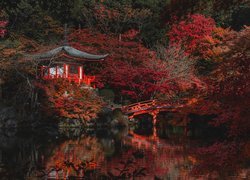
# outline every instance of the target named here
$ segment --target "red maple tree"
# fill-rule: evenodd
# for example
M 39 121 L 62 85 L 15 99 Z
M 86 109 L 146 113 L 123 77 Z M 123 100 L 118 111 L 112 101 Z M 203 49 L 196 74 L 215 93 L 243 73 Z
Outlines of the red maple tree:
M 159 89 L 156 82 L 160 77 L 160 75 L 164 75 L 164 72 L 157 72 L 147 67 L 145 62 L 151 61 L 157 59 L 156 53 L 146 48 L 139 42 L 133 39 L 137 34 L 136 30 L 131 30 L 123 34 L 119 37 L 111 34 L 111 35 L 102 34 L 97 32 L 92 32 L 87 29 L 72 33 L 70 37 L 72 42 L 71 44 L 78 49 L 98 53 L 110 53 L 109 57 L 102 63 L 102 67 L 91 72 L 97 74 L 97 86 L 100 88 L 104 86 L 104 84 L 110 86 L 121 95 L 126 95 L 134 99 L 139 100 L 144 99 L 148 99 L 156 89 Z M 96 51 L 98 48 L 98 52 Z
M 250 76 L 249 78 L 250 70 L 250 66 L 249 62 L 250 58 L 249 53 L 250 43 L 249 39 L 250 31 L 250 27 L 246 27 L 240 32 L 232 32 L 232 39 L 226 42 L 225 43 L 228 48 L 223 48 L 225 49 L 222 53 L 222 57 L 224 60 L 220 65 L 216 71 L 214 72 L 213 81 L 214 92 L 213 96 L 215 100 L 221 102 L 221 110 L 220 115 L 217 119 L 216 124 L 227 124 L 229 128 L 229 134 L 237 137 L 242 136 L 246 136 L 249 132 L 250 126 L 249 119 L 250 115 L 248 110 L 250 99 L 249 100 L 250 86 Z
M 192 84 L 198 85 L 201 82 L 195 78 L 193 71 L 193 65 L 187 62 L 188 57 L 177 48 L 173 51 L 164 49 L 165 53 L 167 53 L 169 59 L 163 59 L 159 57 L 158 52 L 145 48 L 142 43 L 136 39 L 138 32 L 135 30 L 130 30 L 124 33 L 119 36 L 114 34 L 103 34 L 99 32 L 87 29 L 79 30 L 71 34 L 69 38 L 71 42 L 71 45 L 78 49 L 98 54 L 105 53 L 109 53 L 109 57 L 102 62 L 99 66 L 87 66 L 85 70 L 97 75 L 96 81 L 97 87 L 102 88 L 105 86 L 111 88 L 116 92 L 117 96 L 124 96 L 132 99 L 136 101 L 154 98 L 158 94 L 168 94 L 171 92 L 178 92 L 178 89 L 182 90 L 184 86 L 192 88 Z
M 215 22 L 212 18 L 208 18 L 203 15 L 199 14 L 195 14 L 191 15 L 187 15 L 189 16 L 184 20 L 181 20 L 178 24 L 173 24 L 168 34 L 170 42 L 172 46 L 180 45 L 189 54 L 195 54 L 199 53 L 199 45 L 206 36 L 211 36 L 213 31 L 216 26 L 215 27 Z

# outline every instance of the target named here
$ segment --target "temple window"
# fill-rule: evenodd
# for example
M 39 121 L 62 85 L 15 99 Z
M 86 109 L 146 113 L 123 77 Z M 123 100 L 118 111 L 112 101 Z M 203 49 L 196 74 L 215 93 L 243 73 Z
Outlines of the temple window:
M 78 66 L 74 65 L 70 65 L 69 68 L 69 74 L 78 74 Z

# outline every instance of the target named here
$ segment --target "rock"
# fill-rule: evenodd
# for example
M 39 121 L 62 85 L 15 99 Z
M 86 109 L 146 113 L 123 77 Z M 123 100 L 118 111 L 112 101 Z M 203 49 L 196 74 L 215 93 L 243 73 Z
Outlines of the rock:
M 99 95 L 102 97 L 103 97 L 104 100 L 110 103 L 113 102 L 114 102 L 115 96 L 115 94 L 113 90 L 109 89 L 103 89 L 99 91 Z
M 17 121 L 17 117 L 16 119 L 17 114 L 14 108 L 12 107 L 1 107 L 0 112 L 0 128 L 17 128 L 18 123 Z
M 58 126 L 61 127 L 66 127 L 71 128 L 69 127 L 73 128 L 78 127 L 82 127 L 83 125 L 80 119 L 63 119 L 63 120 L 59 122 Z
M 113 115 L 113 119 L 111 123 L 112 128 L 113 127 L 124 126 L 128 126 L 128 117 L 123 114 L 121 110 L 117 109 L 115 111 L 114 109 Z
M 98 114 L 98 118 L 96 119 L 97 125 L 110 124 L 112 120 L 113 112 L 112 114 L 112 109 L 104 107 L 100 113 Z

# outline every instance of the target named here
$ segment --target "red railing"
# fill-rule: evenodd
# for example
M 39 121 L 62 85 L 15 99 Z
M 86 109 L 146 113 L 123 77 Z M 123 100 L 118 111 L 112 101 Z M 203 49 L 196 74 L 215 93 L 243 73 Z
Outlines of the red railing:
M 122 111 L 127 113 L 131 113 L 144 110 L 151 108 L 151 107 L 155 106 L 155 100 L 146 100 L 148 101 L 144 101 L 128 105 L 129 106 L 124 106 L 122 107 Z
M 190 99 L 182 99 L 181 101 L 177 102 L 169 101 L 151 100 L 144 101 L 128 105 L 121 108 L 122 111 L 127 114 L 141 114 L 154 110 L 159 109 L 163 110 L 167 110 L 176 108 L 180 108 L 186 105 L 189 105 L 194 103 L 198 100 Z
M 81 80 L 77 74 L 68 74 L 68 77 L 65 76 L 65 73 L 64 75 L 60 75 L 46 74 L 47 75 L 42 75 L 42 79 L 48 80 L 51 79 L 56 79 L 63 78 L 73 82 L 81 84 L 85 84 L 89 86 L 91 86 L 91 85 L 95 79 L 95 76 L 91 76 L 83 75 L 82 79 Z

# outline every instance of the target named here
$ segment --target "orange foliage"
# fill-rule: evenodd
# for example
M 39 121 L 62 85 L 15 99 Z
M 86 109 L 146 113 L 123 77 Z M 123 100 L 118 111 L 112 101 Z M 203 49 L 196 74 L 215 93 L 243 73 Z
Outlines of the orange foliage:
M 226 44 L 226 42 L 234 38 L 235 37 L 235 33 L 229 29 L 225 29 L 220 27 L 215 27 L 217 28 L 214 28 L 212 33 L 211 35 L 207 35 L 200 44 L 199 47 L 200 51 L 202 51 L 202 57 L 205 59 L 211 59 L 214 61 L 218 62 L 222 61 L 222 59 L 221 54 L 226 52 L 230 50 Z
M 77 84 L 71 83 L 66 80 L 60 79 L 54 79 L 56 80 L 46 81 L 48 83 L 45 85 L 41 83 L 36 83 L 36 86 L 45 91 L 44 96 L 43 109 L 52 116 L 54 113 L 60 117 L 74 119 L 81 119 L 83 123 L 91 119 L 96 118 L 97 114 L 101 110 L 103 103 L 101 99 L 94 93 L 90 90 L 79 86 Z

